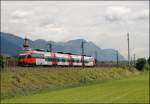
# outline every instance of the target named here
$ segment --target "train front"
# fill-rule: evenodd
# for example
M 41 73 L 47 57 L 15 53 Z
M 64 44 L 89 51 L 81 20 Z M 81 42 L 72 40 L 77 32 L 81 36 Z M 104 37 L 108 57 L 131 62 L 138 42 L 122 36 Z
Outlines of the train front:
M 20 53 L 19 56 L 18 61 L 18 65 L 21 66 L 32 66 L 36 65 L 36 59 L 32 57 L 32 52 L 29 51 L 29 52 Z

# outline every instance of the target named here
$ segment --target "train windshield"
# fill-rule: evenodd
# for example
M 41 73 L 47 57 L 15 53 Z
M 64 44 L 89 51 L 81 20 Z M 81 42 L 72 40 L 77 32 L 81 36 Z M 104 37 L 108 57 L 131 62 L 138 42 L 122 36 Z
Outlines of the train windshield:
M 26 58 L 27 55 L 21 55 L 20 54 L 19 59 Z

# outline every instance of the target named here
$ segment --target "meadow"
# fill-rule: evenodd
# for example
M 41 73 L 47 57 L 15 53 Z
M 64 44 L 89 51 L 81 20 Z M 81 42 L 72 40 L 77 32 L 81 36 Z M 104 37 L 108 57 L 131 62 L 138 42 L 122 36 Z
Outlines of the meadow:
M 29 68 L 27 69 L 21 68 L 19 69 L 5 69 L 7 70 L 1 72 L 1 95 L 2 103 L 121 103 L 147 103 L 149 102 L 148 97 L 149 99 L 149 76 L 148 72 L 139 72 L 134 69 L 120 68 L 109 68 L 111 69 L 103 68 L 84 68 L 86 69 L 78 68 L 41 68 Z

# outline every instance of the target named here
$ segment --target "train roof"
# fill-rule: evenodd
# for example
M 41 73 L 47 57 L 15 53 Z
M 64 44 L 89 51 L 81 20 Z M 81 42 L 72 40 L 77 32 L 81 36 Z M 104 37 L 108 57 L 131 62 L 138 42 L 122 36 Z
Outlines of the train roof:
M 68 53 L 58 52 L 51 52 L 43 51 L 42 49 L 40 50 L 35 49 L 37 50 L 32 50 L 26 51 L 22 53 L 18 54 L 21 55 L 23 55 L 35 53 L 42 53 L 40 54 L 49 53 L 53 53 L 66 54 L 74 55 L 79 56 L 83 56 L 79 54 L 74 54 L 70 53 L 66 52 Z M 93 56 L 85 55 L 84 53 L 84 56 L 88 57 L 92 57 Z

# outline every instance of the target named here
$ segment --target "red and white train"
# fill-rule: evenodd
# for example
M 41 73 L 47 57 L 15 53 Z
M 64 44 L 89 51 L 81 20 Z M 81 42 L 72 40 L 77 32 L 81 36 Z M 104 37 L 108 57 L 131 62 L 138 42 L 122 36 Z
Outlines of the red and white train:
M 33 50 L 29 50 L 31 51 L 26 51 L 20 54 L 19 55 L 18 64 L 21 65 L 37 66 L 52 66 L 56 65 L 61 66 L 82 66 L 82 62 L 83 58 L 81 55 L 68 54 L 60 53 L 49 52 L 41 51 Z M 96 64 L 95 58 L 90 56 L 84 56 L 84 66 L 95 66 Z

